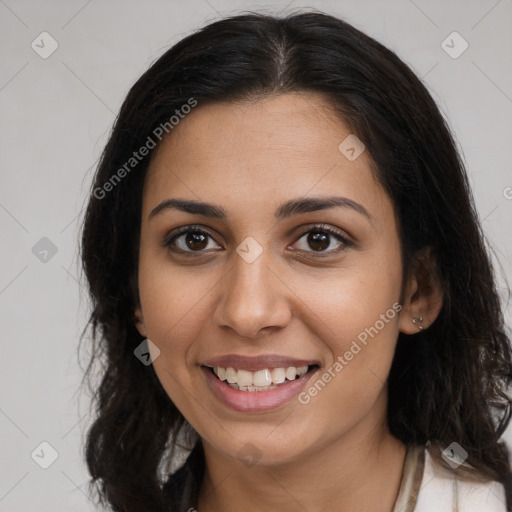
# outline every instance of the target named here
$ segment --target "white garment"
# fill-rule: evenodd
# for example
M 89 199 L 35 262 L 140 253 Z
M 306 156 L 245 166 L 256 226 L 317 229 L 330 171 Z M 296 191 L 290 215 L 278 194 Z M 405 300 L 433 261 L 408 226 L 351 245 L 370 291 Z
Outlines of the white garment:
M 453 471 L 441 465 L 432 458 L 428 449 L 423 446 L 410 446 L 408 452 L 404 468 L 404 472 L 397 500 L 394 507 L 393 512 L 507 512 L 505 492 L 503 485 L 495 481 L 487 481 L 476 482 L 463 479 Z
M 446 511 L 463 512 L 507 512 L 505 492 L 503 485 L 497 481 L 487 482 L 472 482 L 455 477 L 455 473 L 446 468 L 442 467 L 434 461 L 426 449 L 424 472 L 420 490 L 414 512 L 442 512 Z

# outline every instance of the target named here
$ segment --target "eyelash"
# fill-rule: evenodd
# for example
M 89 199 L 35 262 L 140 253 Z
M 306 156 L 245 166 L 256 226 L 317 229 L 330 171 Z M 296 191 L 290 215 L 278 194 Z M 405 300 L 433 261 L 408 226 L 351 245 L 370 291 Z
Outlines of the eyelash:
M 339 231 L 323 224 L 319 224 L 309 227 L 299 235 L 296 241 L 300 240 L 303 236 L 311 232 L 316 231 L 325 233 L 333 237 L 341 243 L 340 247 L 325 252 L 305 251 L 310 255 L 307 257 L 318 258 L 325 258 L 344 251 L 355 245 Z M 192 257 L 204 251 L 184 251 L 180 249 L 176 250 L 172 249 L 172 246 L 176 239 L 177 239 L 184 234 L 193 233 L 198 233 L 203 234 L 215 240 L 207 231 L 198 226 L 191 225 L 179 228 L 171 236 L 167 236 L 162 242 L 162 246 L 165 247 L 174 252 L 178 252 L 187 257 Z

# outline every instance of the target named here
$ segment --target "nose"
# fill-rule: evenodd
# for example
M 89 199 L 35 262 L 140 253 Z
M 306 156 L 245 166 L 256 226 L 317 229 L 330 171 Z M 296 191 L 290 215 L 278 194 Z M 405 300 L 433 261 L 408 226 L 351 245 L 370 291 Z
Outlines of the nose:
M 216 325 L 222 328 L 228 328 L 235 332 L 238 336 L 250 339 L 256 338 L 263 332 L 277 330 L 286 326 L 291 318 L 290 297 L 291 293 L 275 270 L 270 267 L 268 259 L 264 251 L 254 262 L 248 263 L 235 252 L 233 266 L 219 285 L 221 289 L 221 295 L 216 306 L 213 319 Z

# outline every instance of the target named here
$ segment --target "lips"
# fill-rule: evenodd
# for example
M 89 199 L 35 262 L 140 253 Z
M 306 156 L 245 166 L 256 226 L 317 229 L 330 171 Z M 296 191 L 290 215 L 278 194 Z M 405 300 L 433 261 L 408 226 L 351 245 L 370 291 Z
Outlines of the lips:
M 220 401 L 229 408 L 241 412 L 259 412 L 268 411 L 284 405 L 300 392 L 311 377 L 320 368 L 315 361 L 273 355 L 257 356 L 227 355 L 206 360 L 201 368 L 209 387 Z
M 225 381 L 234 389 L 238 389 L 246 391 L 263 391 L 281 384 L 287 381 L 292 381 L 308 372 L 308 366 L 305 365 L 300 367 L 275 368 L 271 369 L 267 368 L 253 372 L 241 369 L 236 370 L 232 367 L 224 368 L 216 366 L 213 370 L 215 374 L 220 380 Z
M 202 363 L 203 366 L 228 368 L 230 367 L 236 370 L 244 370 L 253 372 L 264 369 L 281 368 L 309 366 L 319 363 L 314 360 L 309 360 L 286 357 L 273 354 L 256 356 L 252 356 L 236 355 L 234 354 L 221 356 L 209 359 Z

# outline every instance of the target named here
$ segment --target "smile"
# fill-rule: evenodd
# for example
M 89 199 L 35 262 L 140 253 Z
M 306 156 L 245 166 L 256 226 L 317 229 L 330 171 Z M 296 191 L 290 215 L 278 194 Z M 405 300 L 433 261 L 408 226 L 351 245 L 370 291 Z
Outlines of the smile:
M 261 358 L 257 360 L 252 358 L 234 358 L 230 357 L 216 360 L 214 364 L 202 364 L 201 369 L 209 388 L 220 402 L 229 409 L 239 412 L 266 412 L 283 406 L 289 402 L 305 388 L 307 382 L 319 369 L 319 365 L 302 360 L 291 360 L 287 358 L 275 359 Z
M 292 381 L 306 374 L 309 366 L 305 365 L 297 368 L 295 367 L 264 369 L 254 372 L 241 369 L 237 370 L 231 367 L 226 368 L 218 367 L 212 368 L 215 375 L 222 381 L 226 381 L 231 388 L 242 391 L 253 392 L 259 392 L 274 389 L 279 385 L 287 381 Z

